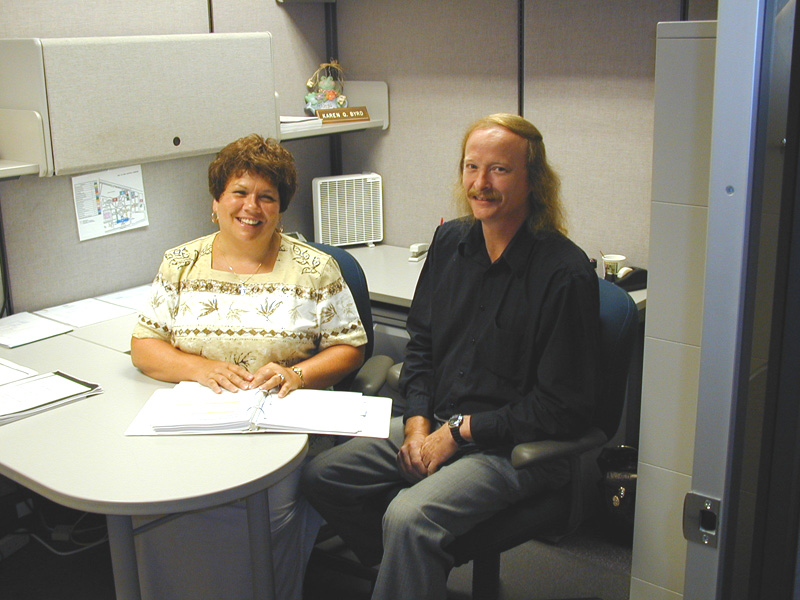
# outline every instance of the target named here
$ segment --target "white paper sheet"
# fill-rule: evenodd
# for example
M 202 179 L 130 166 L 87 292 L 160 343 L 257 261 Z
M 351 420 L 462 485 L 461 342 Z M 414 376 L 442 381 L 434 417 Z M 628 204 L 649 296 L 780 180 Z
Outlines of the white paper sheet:
M 72 327 L 28 312 L 21 312 L 10 316 L 0 319 L 0 345 L 11 348 L 72 331 Z
M 135 309 L 105 302 L 94 298 L 90 298 L 36 311 L 35 314 L 76 328 L 97 323 L 136 312 Z
M 96 299 L 113 304 L 129 308 L 137 312 L 139 312 L 148 300 L 151 289 L 151 285 L 148 284 L 96 297 Z
M 4 359 L 0 358 L 0 385 L 25 378 L 37 374 L 35 370 L 25 367 Z

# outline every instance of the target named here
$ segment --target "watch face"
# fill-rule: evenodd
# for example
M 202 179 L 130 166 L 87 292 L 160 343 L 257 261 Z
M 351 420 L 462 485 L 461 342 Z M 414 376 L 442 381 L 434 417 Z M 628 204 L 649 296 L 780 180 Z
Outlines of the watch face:
M 461 424 L 463 420 L 463 415 L 459 414 L 458 414 L 451 416 L 448 422 L 448 424 L 451 428 L 455 428 L 460 427 Z

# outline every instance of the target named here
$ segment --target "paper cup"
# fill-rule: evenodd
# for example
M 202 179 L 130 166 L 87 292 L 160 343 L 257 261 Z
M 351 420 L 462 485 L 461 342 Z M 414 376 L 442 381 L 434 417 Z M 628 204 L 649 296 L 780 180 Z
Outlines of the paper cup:
M 616 282 L 622 264 L 626 259 L 625 255 L 613 254 L 607 254 L 602 256 L 604 267 L 604 278 L 609 281 Z

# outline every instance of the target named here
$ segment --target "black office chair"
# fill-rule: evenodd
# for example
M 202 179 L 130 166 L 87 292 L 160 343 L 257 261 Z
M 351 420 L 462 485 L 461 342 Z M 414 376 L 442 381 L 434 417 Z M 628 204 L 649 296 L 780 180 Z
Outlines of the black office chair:
M 600 448 L 615 435 L 620 423 L 624 404 L 630 360 L 633 351 L 638 314 L 635 304 L 626 291 L 604 280 L 598 280 L 600 301 L 600 366 L 602 382 L 592 427 L 580 438 L 573 440 L 550 440 L 519 444 L 512 451 L 512 464 L 519 469 L 555 459 L 566 458 L 570 461 L 571 482 L 564 488 L 524 500 L 498 513 L 455 540 L 450 547 L 457 566 L 473 561 L 472 600 L 497 600 L 499 593 L 500 554 L 534 538 L 558 539 L 576 530 L 584 518 L 584 481 L 581 457 L 586 453 Z M 396 388 L 401 364 L 391 367 L 387 384 Z
M 624 404 L 630 360 L 635 341 L 635 333 L 638 316 L 635 304 L 627 292 L 615 285 L 604 280 L 598 280 L 600 301 L 600 370 L 603 378 L 592 427 L 577 440 L 552 440 L 519 444 L 512 450 L 512 464 L 517 468 L 523 468 L 558 458 L 569 458 L 571 481 L 565 488 L 525 500 L 502 511 L 454 541 L 451 547 L 457 566 L 473 560 L 473 600 L 494 600 L 498 597 L 499 585 L 500 553 L 536 537 L 562 536 L 575 531 L 582 521 L 584 513 L 584 479 L 582 475 L 581 456 L 587 452 L 600 448 L 614 436 L 619 426 Z
M 600 301 L 600 366 L 602 382 L 592 427 L 581 437 L 573 440 L 549 440 L 519 444 L 512 451 L 512 463 L 517 469 L 560 458 L 568 458 L 572 478 L 568 485 L 558 490 L 526 499 L 501 511 L 458 538 L 449 546 L 457 566 L 473 561 L 472 600 L 497 600 L 499 593 L 500 554 L 532 539 L 558 539 L 576 530 L 583 520 L 585 484 L 581 457 L 588 452 L 599 449 L 615 435 L 621 421 L 627 385 L 627 376 L 635 339 L 638 316 L 635 304 L 626 291 L 604 280 L 598 280 Z M 338 554 L 315 550 L 314 558 L 319 562 L 356 576 L 374 581 L 377 571 Z M 387 384 L 396 389 L 402 364 L 394 364 L 389 371 Z
M 332 256 L 338 264 L 344 278 L 354 298 L 361 321 L 366 331 L 368 340 L 365 351 L 365 363 L 357 372 L 351 373 L 333 387 L 340 391 L 356 391 L 368 395 L 377 395 L 386 380 L 387 373 L 393 362 L 389 356 L 373 356 L 375 337 L 369 295 L 366 278 L 362 269 L 356 259 L 344 249 L 337 247 L 315 242 L 307 242 L 312 246 L 323 252 Z

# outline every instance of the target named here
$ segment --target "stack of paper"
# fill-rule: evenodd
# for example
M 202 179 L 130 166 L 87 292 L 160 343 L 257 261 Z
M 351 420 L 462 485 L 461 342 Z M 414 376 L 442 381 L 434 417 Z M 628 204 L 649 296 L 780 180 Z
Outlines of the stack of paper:
M 322 119 L 315 116 L 280 116 L 281 123 L 280 125 L 282 134 L 320 128 L 322 127 Z
M 283 431 L 348 435 L 354 435 L 363 431 L 369 408 L 367 398 L 359 393 L 343 392 L 332 392 L 305 389 L 296 391 L 280 399 L 276 394 L 269 394 L 254 419 L 255 428 L 273 431 Z
M 391 412 L 391 399 L 367 396 L 358 393 L 308 389 L 296 390 L 281 399 L 274 393 L 255 390 L 233 392 L 223 391 L 219 394 L 195 382 L 181 382 L 172 388 L 156 390 L 128 428 L 127 435 L 177 434 L 267 432 L 315 433 L 338 435 L 387 437 Z
M 97 384 L 82 381 L 58 371 L 51 373 L 27 376 L 21 379 L 0 385 L 0 425 L 20 419 L 84 398 L 103 392 L 102 388 Z
M 192 382 L 181 382 L 173 388 L 156 390 L 148 402 L 151 413 L 151 426 L 155 433 L 184 433 L 191 432 L 204 433 L 245 431 L 249 429 L 257 410 L 264 398 L 264 393 L 260 390 L 241 391 L 236 393 L 224 391 L 218 395 L 208 388 Z

